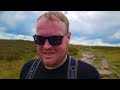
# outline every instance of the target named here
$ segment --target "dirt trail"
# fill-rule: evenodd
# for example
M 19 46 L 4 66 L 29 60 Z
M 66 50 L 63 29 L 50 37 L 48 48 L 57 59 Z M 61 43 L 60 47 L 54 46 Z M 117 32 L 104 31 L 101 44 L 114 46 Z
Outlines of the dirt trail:
M 98 72 L 101 73 L 99 74 L 105 76 L 101 78 L 102 80 L 102 78 L 105 79 L 110 79 L 109 76 L 114 73 L 118 75 L 119 77 L 120 79 L 120 77 L 119 73 L 118 73 L 112 69 L 111 69 L 109 64 L 106 59 L 100 57 L 95 55 L 94 50 L 93 50 L 90 48 L 86 48 L 84 52 L 82 52 L 82 56 L 83 56 L 81 59 L 81 60 L 90 64 L 94 66 L 97 66 L 93 63 L 97 61 L 96 60 L 99 60 L 96 62 L 99 62 L 99 67 L 97 67 Z M 98 58 L 99 58 L 100 59 L 98 59 Z
M 90 64 L 93 64 L 93 61 L 96 59 L 93 53 L 92 54 L 92 50 L 87 49 L 82 53 L 82 57 L 83 56 L 81 60 Z

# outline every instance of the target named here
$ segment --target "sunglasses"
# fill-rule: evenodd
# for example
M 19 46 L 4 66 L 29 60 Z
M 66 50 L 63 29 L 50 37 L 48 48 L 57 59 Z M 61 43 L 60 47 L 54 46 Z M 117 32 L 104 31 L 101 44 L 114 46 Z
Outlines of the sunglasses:
M 46 37 L 38 35 L 34 35 L 33 37 L 36 44 L 44 46 L 42 45 L 44 45 L 46 40 L 48 39 L 49 43 L 53 46 L 61 45 L 63 37 L 67 34 L 62 35 L 64 36 L 54 36 Z

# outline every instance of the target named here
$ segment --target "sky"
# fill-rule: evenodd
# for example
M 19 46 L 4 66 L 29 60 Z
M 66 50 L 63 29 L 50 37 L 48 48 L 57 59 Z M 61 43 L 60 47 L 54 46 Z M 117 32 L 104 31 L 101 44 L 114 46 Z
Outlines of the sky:
M 69 30 L 72 33 L 71 36 L 70 44 L 84 45 L 97 46 L 120 46 L 120 11 L 60 11 L 65 14 L 65 15 L 69 20 L 70 25 Z M 33 41 L 33 37 L 32 37 L 35 33 L 35 31 L 36 21 L 38 17 L 48 11 L 0 11 L 0 39 L 16 39 L 29 40 Z

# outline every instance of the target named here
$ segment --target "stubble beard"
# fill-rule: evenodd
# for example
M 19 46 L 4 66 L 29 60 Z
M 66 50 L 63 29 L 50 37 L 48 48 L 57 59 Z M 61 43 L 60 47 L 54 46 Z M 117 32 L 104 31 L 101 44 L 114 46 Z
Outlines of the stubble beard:
M 66 48 L 65 53 L 64 55 L 57 57 L 59 58 L 55 57 L 54 60 L 55 61 L 44 59 L 44 58 L 42 53 L 39 54 L 39 56 L 41 60 L 45 67 L 56 68 L 60 66 L 65 62 L 64 58 L 66 57 L 68 50 L 68 48 Z M 62 52 L 61 51 L 61 53 L 62 53 Z

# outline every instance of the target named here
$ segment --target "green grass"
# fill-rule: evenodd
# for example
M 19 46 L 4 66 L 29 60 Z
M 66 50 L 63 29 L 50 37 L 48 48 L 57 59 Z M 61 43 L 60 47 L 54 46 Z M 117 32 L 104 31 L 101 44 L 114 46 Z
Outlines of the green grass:
M 35 55 L 37 55 L 35 46 L 34 42 L 29 41 L 17 40 L 0 40 L 0 78 L 3 79 L 15 79 L 19 78 L 19 76 L 21 69 L 24 64 L 24 63 L 33 58 L 37 56 Z
M 101 58 L 105 58 L 109 64 L 110 68 L 119 74 L 120 74 L 120 47 L 107 47 L 103 46 L 101 47 L 95 46 L 97 47 L 92 47 L 92 48 L 97 56 Z M 114 73 L 110 75 L 109 78 L 114 79 L 120 78 L 120 77 L 119 77 Z
M 1 62 L 0 60 L 0 67 L 1 65 L 0 72 L 0 78 L 5 79 L 15 79 L 19 78 L 20 70 L 25 62 L 25 61 L 22 60 L 10 61 L 11 62 L 2 60 Z
M 16 60 L 25 58 L 28 53 L 28 55 L 32 55 L 36 54 L 35 44 L 33 42 L 29 41 L 15 40 L 9 40 L 11 41 L 7 40 L 0 40 L 0 60 L 8 60 L 6 61 L 11 60 Z
M 74 45 L 70 44 L 69 47 L 68 54 L 75 57 L 75 58 L 80 59 L 82 58 L 82 53 L 85 49 L 85 47 L 80 45 Z
M 17 40 L 0 40 L 0 79 L 18 79 L 20 74 L 20 72 L 24 64 L 29 60 L 33 58 L 37 57 L 37 53 L 35 43 L 31 41 Z M 72 56 L 78 58 L 76 59 L 81 59 L 82 57 L 82 52 L 83 52 L 87 49 L 85 48 L 90 48 L 94 50 L 94 53 L 97 57 L 96 61 L 94 63 L 95 67 L 100 69 L 101 68 L 100 63 L 101 58 L 104 58 L 108 60 L 109 64 L 110 64 L 112 69 L 113 69 L 117 72 L 120 73 L 120 47 L 102 47 L 94 46 L 94 47 L 78 45 L 69 45 L 69 49 L 68 54 L 70 54 Z M 117 79 L 118 77 L 113 73 L 112 75 L 108 76 L 106 76 L 114 79 Z M 107 77 L 104 75 L 100 75 L 102 76 L 100 77 Z

